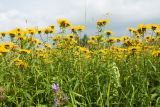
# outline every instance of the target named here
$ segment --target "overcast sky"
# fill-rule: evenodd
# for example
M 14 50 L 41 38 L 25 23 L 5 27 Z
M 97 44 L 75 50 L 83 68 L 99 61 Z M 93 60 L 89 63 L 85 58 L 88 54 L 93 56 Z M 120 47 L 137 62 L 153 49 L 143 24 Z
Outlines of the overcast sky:
M 127 30 L 125 30 L 129 27 L 134 27 L 139 23 L 160 23 L 160 12 L 159 8 L 160 4 L 160 0 L 0 0 L 0 31 L 7 30 L 11 28 L 18 27 L 24 27 L 25 25 L 25 21 L 27 18 L 28 22 L 27 26 L 29 26 L 36 27 L 34 26 L 44 27 L 51 24 L 56 24 L 56 20 L 60 18 L 65 18 L 67 19 L 76 25 L 80 25 L 78 24 L 84 25 L 85 23 L 85 3 L 86 1 L 87 21 L 87 31 L 84 31 L 91 35 L 93 35 L 96 31 L 95 32 L 96 27 L 95 24 L 96 20 L 104 18 L 107 18 L 112 21 L 108 25 L 107 29 L 111 29 L 115 32 L 115 36 L 121 36 L 126 34 L 127 36 Z

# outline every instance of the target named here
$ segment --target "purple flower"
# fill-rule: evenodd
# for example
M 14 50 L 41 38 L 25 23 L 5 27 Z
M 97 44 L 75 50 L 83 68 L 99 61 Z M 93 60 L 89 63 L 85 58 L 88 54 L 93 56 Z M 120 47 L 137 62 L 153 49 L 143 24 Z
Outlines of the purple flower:
M 59 89 L 59 88 L 58 84 L 54 83 L 52 86 L 53 91 L 56 93 Z
M 56 96 L 54 99 L 54 103 L 55 107 L 58 107 L 59 103 L 57 99 L 56 100 Z

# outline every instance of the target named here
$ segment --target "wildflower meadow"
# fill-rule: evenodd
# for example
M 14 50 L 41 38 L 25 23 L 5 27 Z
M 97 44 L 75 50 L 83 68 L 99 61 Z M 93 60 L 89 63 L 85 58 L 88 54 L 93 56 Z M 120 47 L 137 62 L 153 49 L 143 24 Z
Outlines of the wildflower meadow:
M 129 35 L 127 35 L 117 38 L 114 33 L 115 32 L 105 27 L 110 25 L 110 20 L 104 19 L 98 20 L 94 23 L 97 29 L 95 35 L 84 35 L 83 30 L 88 29 L 82 25 L 76 25 L 65 19 L 58 19 L 57 22 L 58 28 L 54 25 L 41 28 L 37 27 L 33 28 L 17 28 L 6 31 L 1 31 L 0 35 L 0 107 L 159 107 L 160 105 L 160 30 L 160 24 L 140 24 L 135 28 L 128 28 Z

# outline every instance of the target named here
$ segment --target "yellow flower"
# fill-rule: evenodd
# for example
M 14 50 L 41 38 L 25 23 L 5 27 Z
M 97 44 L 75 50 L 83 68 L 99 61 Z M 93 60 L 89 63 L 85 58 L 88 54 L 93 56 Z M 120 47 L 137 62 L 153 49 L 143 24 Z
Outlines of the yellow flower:
M 81 31 L 85 29 L 85 26 L 80 25 L 78 26 L 77 27 L 77 31 Z
M 128 28 L 128 31 L 131 32 L 136 31 L 135 28 Z
M 45 29 L 44 30 L 45 35 L 46 34 L 53 33 L 54 31 L 54 29 L 50 27 L 49 27 Z
M 24 49 L 20 49 L 19 52 L 22 54 L 30 54 L 31 51 L 29 50 Z
M 70 38 L 66 37 L 65 37 L 62 39 L 66 42 L 70 41 Z
M 90 39 L 94 41 L 97 41 L 97 36 L 91 36 Z
M 0 44 L 3 45 L 4 48 L 8 49 L 12 49 L 14 47 L 14 43 L 10 42 L 8 42 Z
M 57 48 L 63 48 L 64 47 L 62 43 L 58 43 L 57 46 Z
M 17 36 L 17 32 L 13 31 L 8 31 L 7 33 L 10 37 L 15 38 L 13 37 Z
M 116 38 L 116 41 L 119 42 L 121 41 L 121 38 Z
M 78 26 L 71 26 L 70 29 L 73 33 L 76 33 L 78 31 L 82 32 L 80 31 L 84 30 L 85 26 L 80 25 Z
M 7 32 L 0 32 L 0 35 L 4 37 L 6 34 L 7 36 Z
M 75 39 L 71 39 L 70 44 L 72 46 L 77 45 L 77 41 Z
M 145 41 L 150 42 L 152 42 L 156 39 L 152 36 L 145 36 Z
M 37 55 L 38 57 L 43 58 L 47 58 L 48 56 L 48 54 L 46 53 L 41 53 Z
M 0 52 L 1 54 L 5 54 L 9 52 L 9 50 L 3 47 L 0 47 Z
M 53 42 L 54 40 L 55 42 L 60 40 L 61 39 L 60 35 L 55 35 L 57 36 L 53 36 L 52 38 Z
M 103 32 L 105 33 L 105 34 L 109 36 L 113 34 L 114 33 L 110 30 L 107 30 Z
M 146 32 L 147 28 L 147 26 L 143 24 L 139 24 L 138 27 L 137 32 L 140 34 L 144 34 L 142 33 Z
M 130 47 L 128 48 L 128 52 L 131 54 L 139 53 L 141 51 L 141 47 L 136 46 L 138 47 Z
M 13 59 L 14 64 L 15 63 L 17 63 L 24 62 L 22 60 L 18 59 Z
M 158 29 L 154 31 L 158 37 L 160 34 L 160 29 Z
M 129 36 L 123 36 L 122 35 L 121 40 L 125 40 L 124 41 L 129 39 Z
M 74 35 L 72 34 L 68 34 L 66 37 L 70 39 L 74 39 Z
M 72 25 L 71 24 L 71 23 L 65 19 L 58 19 L 57 22 L 59 24 L 60 28 L 66 28 Z
M 125 46 L 132 46 L 132 41 L 130 40 L 125 40 L 122 44 Z
M 14 29 L 12 30 L 14 31 L 18 31 L 16 32 L 24 31 L 20 28 L 16 28 Z
M 12 30 L 9 32 L 14 32 L 16 35 L 23 36 L 25 35 L 25 31 L 23 29 L 19 28 L 16 28 Z
M 105 42 L 111 43 L 115 43 L 116 39 L 117 38 L 110 38 L 105 40 L 107 41 Z
M 96 22 L 98 27 L 102 27 L 106 25 L 108 22 L 109 24 L 109 20 L 104 19 L 100 19 L 102 20 L 99 20 Z
M 140 34 L 137 33 L 136 32 L 134 36 L 137 38 L 140 38 Z
M 26 30 L 26 34 L 34 35 L 35 34 L 39 31 L 33 28 L 27 28 Z
M 98 44 L 93 40 L 89 40 L 88 39 L 87 44 L 92 45 Z
M 152 54 L 154 57 L 160 57 L 160 50 L 156 51 L 153 51 Z
M 50 25 L 49 28 L 54 29 L 56 27 L 54 25 Z
M 44 48 L 40 48 L 35 50 L 37 54 L 42 53 L 46 52 L 45 51 L 45 49 Z
M 104 55 L 104 56 L 109 54 L 109 50 L 107 49 L 101 49 L 97 51 L 97 54 Z
M 51 45 L 49 44 L 44 44 L 45 47 L 49 49 L 51 48 Z
M 151 27 L 151 28 L 154 32 L 156 30 L 158 26 L 156 24 L 152 24 Z
M 79 48 L 80 52 L 87 54 L 91 52 L 86 48 L 84 47 L 81 47 Z
M 13 59 L 14 64 L 19 68 L 27 68 L 28 66 L 28 64 L 24 62 L 20 59 L 16 58 L 17 59 Z
M 28 64 L 24 62 L 19 62 L 14 65 L 18 66 L 18 68 L 27 68 L 28 66 Z
M 34 45 L 39 43 L 39 39 L 38 39 L 31 37 L 27 37 L 28 42 L 32 43 L 30 44 L 34 44 Z
M 26 40 L 26 37 L 24 36 L 17 36 L 17 40 L 22 40 L 20 41 Z
M 40 33 L 44 32 L 44 29 L 39 29 L 37 30 L 38 34 L 42 34 Z

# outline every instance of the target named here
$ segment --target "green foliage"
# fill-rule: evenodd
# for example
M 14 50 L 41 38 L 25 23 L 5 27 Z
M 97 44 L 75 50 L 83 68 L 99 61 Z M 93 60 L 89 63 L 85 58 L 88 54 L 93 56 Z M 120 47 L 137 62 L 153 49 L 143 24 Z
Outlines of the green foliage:
M 115 61 L 111 60 L 102 61 L 99 55 L 95 55 L 92 59 L 74 58 L 70 52 L 71 51 L 64 52 L 61 53 L 66 55 L 59 57 L 50 56 L 54 62 L 47 64 L 38 59 L 30 58 L 33 56 L 27 55 L 29 66 L 27 69 L 21 69 L 17 68 L 11 64 L 7 60 L 8 56 L 1 58 L 0 67 L 0 84 L 5 90 L 5 100 L 1 102 L 1 106 L 14 107 L 27 107 L 31 106 L 44 107 L 50 107 L 54 105 L 54 94 L 51 85 L 55 83 L 59 84 L 60 89 L 69 97 L 69 100 L 65 102 L 63 106 L 72 107 L 78 107 L 76 106 L 85 107 L 107 107 L 111 106 L 120 107 L 129 107 L 127 106 L 135 107 L 139 107 L 160 106 L 160 86 L 159 88 L 160 81 L 160 71 L 159 67 L 160 63 L 160 59 L 150 58 L 152 57 L 147 57 L 144 64 L 144 57 L 135 58 L 131 56 L 126 60 L 119 60 Z

